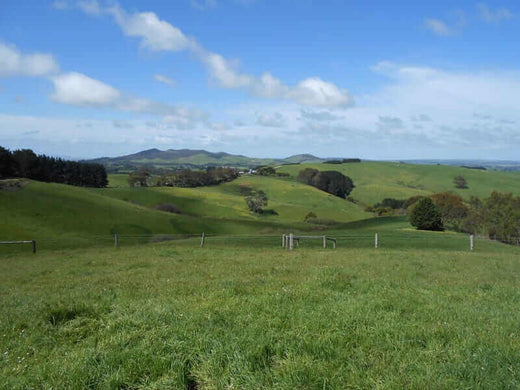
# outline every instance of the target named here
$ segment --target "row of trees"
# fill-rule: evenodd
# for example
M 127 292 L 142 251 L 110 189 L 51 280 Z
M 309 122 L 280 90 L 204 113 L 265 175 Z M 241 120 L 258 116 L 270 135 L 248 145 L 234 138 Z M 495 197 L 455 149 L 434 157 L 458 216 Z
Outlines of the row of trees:
M 315 187 L 323 191 L 342 198 L 346 198 L 354 188 L 354 184 L 350 178 L 337 171 L 321 171 L 311 168 L 307 168 L 299 172 L 297 180 L 304 183 Z
M 38 155 L 29 149 L 16 150 L 12 152 L 0 146 L 0 178 L 21 177 L 46 182 L 62 183 L 71 185 L 89 187 L 104 187 L 108 184 L 106 170 L 102 164 L 83 163 L 74 161 L 69 161 L 44 155 Z
M 211 167 L 203 171 L 194 171 L 187 169 L 182 170 L 172 173 L 161 175 L 155 183 L 158 186 L 181 187 L 197 187 L 202 186 L 217 185 L 222 183 L 231 181 L 238 177 L 239 171 L 233 168 L 215 167 Z M 128 181 L 131 187 L 147 187 L 153 185 L 151 171 L 145 168 L 141 169 L 129 175 Z
M 471 197 L 467 205 L 460 196 L 452 193 L 441 193 L 421 198 L 411 205 L 408 211 L 412 225 L 425 230 L 442 230 L 446 228 L 457 231 L 487 236 L 492 239 L 509 243 L 519 243 L 520 237 L 520 197 L 515 197 L 510 193 L 502 193 L 494 191 L 488 198 L 482 200 L 477 197 Z

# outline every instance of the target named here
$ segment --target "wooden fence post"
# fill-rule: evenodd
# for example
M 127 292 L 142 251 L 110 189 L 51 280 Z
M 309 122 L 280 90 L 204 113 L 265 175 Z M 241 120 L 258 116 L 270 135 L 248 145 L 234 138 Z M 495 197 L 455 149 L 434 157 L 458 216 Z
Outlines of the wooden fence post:
M 118 234 L 114 234 L 114 244 L 117 249 L 119 245 L 118 237 Z
M 470 236 L 470 250 L 473 251 L 474 249 L 474 236 L 472 233 Z
M 200 246 L 201 248 L 204 247 L 205 239 L 205 234 L 203 231 L 201 239 L 201 244 Z
M 378 233 L 375 233 L 375 248 L 376 250 L 379 246 L 379 238 Z
M 293 250 L 294 248 L 294 235 L 295 234 L 291 233 L 289 235 L 289 250 Z
M 285 242 L 286 240 L 286 235 L 284 234 L 282 234 L 282 248 L 285 248 L 286 244 Z
M 327 241 L 326 236 L 323 236 L 322 241 L 323 239 L 323 247 L 324 249 L 327 248 Z
M 32 245 L 32 252 L 35 253 L 36 253 L 36 241 L 34 240 L 31 241 Z

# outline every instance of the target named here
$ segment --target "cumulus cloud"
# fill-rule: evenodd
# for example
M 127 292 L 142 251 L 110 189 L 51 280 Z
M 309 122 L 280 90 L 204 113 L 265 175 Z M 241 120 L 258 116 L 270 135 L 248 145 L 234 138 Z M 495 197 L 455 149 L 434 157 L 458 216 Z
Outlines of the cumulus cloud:
M 59 67 L 53 56 L 49 54 L 36 53 L 26 54 L 22 53 L 19 49 L 12 45 L 8 45 L 4 43 L 0 42 L 0 77 L 21 76 L 31 76 L 38 77 L 50 75 L 59 71 Z
M 208 121 L 208 114 L 201 109 L 175 106 L 125 94 L 114 87 L 80 73 L 74 72 L 69 72 L 51 78 L 54 85 L 54 91 L 50 96 L 53 101 L 64 104 L 79 106 L 104 107 L 123 111 L 163 116 L 166 123 L 170 123 L 179 128 L 192 128 L 195 124 Z
M 166 76 L 159 74 L 154 74 L 153 76 L 154 80 L 165 84 L 173 88 L 176 86 L 176 82 L 172 79 Z
M 478 3 L 477 6 L 481 19 L 487 23 L 492 23 L 497 24 L 503 21 L 511 19 L 515 16 L 511 11 L 506 8 L 498 8 L 494 10 L 490 9 L 485 3 Z
M 205 65 L 212 80 L 220 87 L 231 89 L 243 89 L 253 96 L 257 97 L 295 101 L 302 105 L 332 107 L 345 107 L 353 104 L 353 99 L 348 91 L 318 77 L 309 77 L 292 86 L 284 83 L 267 71 L 259 77 L 239 71 L 237 62 L 225 58 L 221 55 L 207 50 L 203 47 L 193 38 L 187 36 L 177 27 L 166 21 L 162 20 L 153 12 L 139 12 L 129 13 L 119 6 L 115 5 L 102 11 L 113 16 L 116 22 L 126 36 L 140 38 L 140 47 L 153 51 L 189 51 Z
M 77 72 L 71 72 L 56 76 L 51 79 L 54 85 L 55 90 L 50 99 L 60 103 L 81 106 L 104 106 L 111 105 L 120 99 L 121 93 L 116 89 L 100 81 L 96 80 Z
M 159 19 L 155 13 L 151 12 L 134 13 L 129 14 L 123 9 L 117 5 L 107 9 L 107 12 L 113 15 L 114 19 L 125 35 L 132 37 L 137 37 L 141 38 L 141 47 L 154 51 L 180 51 L 188 49 L 195 44 L 194 41 L 187 37 L 181 30 L 167 22 Z

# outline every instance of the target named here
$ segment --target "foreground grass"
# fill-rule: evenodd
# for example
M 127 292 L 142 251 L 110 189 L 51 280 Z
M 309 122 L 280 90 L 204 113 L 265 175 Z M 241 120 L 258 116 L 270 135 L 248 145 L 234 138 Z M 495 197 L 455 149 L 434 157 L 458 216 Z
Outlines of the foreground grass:
M 278 249 L 231 247 L 208 243 L 208 248 L 198 249 L 195 241 L 119 249 L 74 250 L 25 256 L 4 257 L 0 261 L 0 387 L 8 389 L 19 388 L 203 388 L 279 389 L 312 388 L 516 388 L 520 387 L 520 313 L 516 309 L 520 303 L 520 252 L 514 248 L 488 243 L 475 253 L 440 250 L 344 249 L 333 250 L 303 249 L 288 252 Z

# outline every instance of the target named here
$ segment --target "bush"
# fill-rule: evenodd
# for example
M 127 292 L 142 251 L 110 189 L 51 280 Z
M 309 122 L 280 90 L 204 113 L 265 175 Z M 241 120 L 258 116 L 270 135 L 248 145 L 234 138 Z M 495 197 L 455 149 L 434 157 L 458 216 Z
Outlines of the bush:
M 259 192 L 255 195 L 249 196 L 246 199 L 247 207 L 248 205 L 249 210 L 257 214 L 260 214 L 264 212 L 263 207 L 268 205 L 268 199 L 266 195 L 263 191 L 257 191 Z
M 468 188 L 467 183 L 464 177 L 460 175 L 459 175 L 455 177 L 453 181 L 457 189 L 466 189 Z
M 423 198 L 416 204 L 411 213 L 410 218 L 410 223 L 414 226 L 419 230 L 444 231 L 442 220 L 442 216 L 438 209 L 430 198 Z
M 179 208 L 175 205 L 170 203 L 163 203 L 156 205 L 154 208 L 157 210 L 165 212 L 180 214 L 181 212 Z
M 318 218 L 317 217 L 317 215 L 313 212 L 312 211 L 308 213 L 304 218 L 304 222 L 310 222 L 310 220 Z

